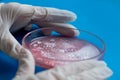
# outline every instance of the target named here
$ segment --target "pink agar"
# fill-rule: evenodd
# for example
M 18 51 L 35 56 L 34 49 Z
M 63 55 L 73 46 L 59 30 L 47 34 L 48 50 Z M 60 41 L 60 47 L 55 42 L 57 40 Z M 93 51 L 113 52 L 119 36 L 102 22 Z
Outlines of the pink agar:
M 84 40 L 79 39 L 75 38 L 63 37 L 47 36 L 49 37 L 41 37 L 33 39 L 29 44 L 30 45 L 28 45 L 31 51 L 32 52 L 37 65 L 45 68 L 51 68 L 55 66 L 66 64 L 67 64 L 71 62 L 79 61 L 89 59 L 93 59 L 91 58 L 99 59 L 94 57 L 96 57 L 96 56 L 100 54 L 100 50 L 97 47 L 90 43 Z

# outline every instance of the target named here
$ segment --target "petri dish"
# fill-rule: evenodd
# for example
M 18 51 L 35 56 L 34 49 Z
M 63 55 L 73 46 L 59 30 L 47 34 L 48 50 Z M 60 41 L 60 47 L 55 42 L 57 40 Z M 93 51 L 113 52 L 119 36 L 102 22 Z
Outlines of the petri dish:
M 22 41 L 22 43 L 23 47 L 27 48 L 32 53 L 35 60 L 36 65 L 40 66 L 41 67 L 49 69 L 50 68 L 57 66 L 61 66 L 67 64 L 69 64 L 73 62 L 77 62 L 85 60 L 103 60 L 106 47 L 106 46 L 103 40 L 98 36 L 88 31 L 83 30 L 73 29 L 74 31 L 76 30 L 80 32 L 80 35 L 72 37 L 73 36 L 63 35 L 59 33 L 61 32 L 56 32 L 54 29 L 50 28 L 40 28 L 42 29 L 37 29 L 30 32 L 25 35 Z M 46 31 L 50 31 L 50 35 L 46 35 L 45 33 Z M 70 29 L 72 29 L 71 27 Z

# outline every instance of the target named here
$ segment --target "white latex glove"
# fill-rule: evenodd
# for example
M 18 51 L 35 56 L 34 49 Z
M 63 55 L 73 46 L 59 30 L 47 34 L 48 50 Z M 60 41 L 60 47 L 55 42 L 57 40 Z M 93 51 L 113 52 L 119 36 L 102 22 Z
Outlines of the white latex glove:
M 68 65 L 60 66 L 54 67 L 56 68 L 50 69 L 42 72 L 36 73 L 38 74 L 29 75 L 25 76 L 27 75 L 21 74 L 22 75 L 17 74 L 16 77 L 12 80 L 105 80 L 112 75 L 112 71 L 108 68 L 105 62 L 101 61 L 91 60 L 87 60 L 89 61 L 84 61 L 72 63 Z
M 34 73 L 35 63 L 32 55 L 28 50 L 23 48 L 12 35 L 10 32 L 12 31 L 16 31 L 28 25 L 33 23 L 38 25 L 42 27 L 50 27 L 54 29 L 56 31 L 62 34 L 69 36 L 75 36 L 79 34 L 80 33 L 76 30 L 70 29 L 71 28 L 75 28 L 75 27 L 69 24 L 67 24 L 67 22 L 75 20 L 76 16 L 75 14 L 69 11 L 56 9 L 54 8 L 46 8 L 34 6 L 29 5 L 25 5 L 17 3 L 10 3 L 6 4 L 2 3 L 0 5 L 0 50 L 1 50 L 10 56 L 14 58 L 18 59 L 19 63 L 19 67 L 15 77 L 14 80 L 42 80 L 44 79 L 40 78 L 43 77 L 45 78 L 44 80 L 59 80 L 60 77 L 59 74 L 57 77 L 55 74 L 51 73 L 51 71 L 56 72 L 56 68 L 48 71 L 42 72 L 44 73 L 38 73 L 35 77 Z M 104 79 L 110 76 L 111 74 L 111 72 L 106 66 L 101 66 L 103 67 L 95 66 L 100 63 L 101 64 L 100 62 L 96 61 L 96 63 L 92 62 L 91 63 L 93 66 L 95 63 L 94 69 L 90 68 L 89 67 L 87 71 L 84 71 L 81 75 L 81 71 L 82 67 L 80 68 L 77 67 L 82 63 L 76 63 L 75 65 L 77 66 L 73 66 L 74 64 L 69 66 L 64 67 L 66 71 L 67 67 L 70 71 L 73 67 L 75 69 L 72 71 L 78 71 L 77 73 L 69 72 L 67 71 L 61 73 L 65 76 L 67 76 L 64 74 L 71 74 L 64 78 L 60 79 L 61 80 L 68 80 L 72 79 L 73 80 L 78 80 L 75 78 L 81 78 L 86 76 L 83 74 L 88 74 L 88 79 L 84 78 L 82 79 L 85 80 L 97 80 L 101 79 L 100 77 L 104 77 L 102 79 Z M 98 75 L 98 76 L 100 75 L 101 76 L 96 79 L 93 79 L 93 75 L 89 75 L 89 74 L 94 73 L 95 73 L 95 70 Z M 50 79 L 50 77 L 46 78 L 46 76 L 46 75 L 50 75 L 55 79 Z M 51 33 L 48 31 L 44 31 L 46 35 L 49 35 Z M 104 76 L 102 76 L 99 74 L 103 69 Z M 84 64 L 87 65 L 87 62 L 90 62 L 88 61 L 87 60 Z M 64 68 L 60 67 L 58 69 L 62 70 Z M 104 73 L 105 69 L 108 73 Z M 75 75 L 78 73 L 80 73 L 80 75 Z

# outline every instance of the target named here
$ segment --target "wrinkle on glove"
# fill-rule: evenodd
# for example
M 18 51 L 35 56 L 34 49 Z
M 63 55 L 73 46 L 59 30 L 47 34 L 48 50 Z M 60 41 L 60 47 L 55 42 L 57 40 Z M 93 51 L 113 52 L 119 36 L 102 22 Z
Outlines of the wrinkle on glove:
M 19 67 L 15 77 L 17 79 L 23 80 L 32 76 L 34 76 L 33 74 L 34 74 L 34 69 L 35 67 L 34 67 L 35 66 L 35 62 L 34 62 L 33 56 L 31 55 L 30 51 L 27 50 L 23 48 L 20 50 L 20 55 L 19 56 L 20 57 L 18 61 L 19 61 Z M 28 79 L 28 80 L 32 80 L 32 79 Z M 27 54 L 26 54 L 27 53 Z M 31 66 L 31 67 L 30 66 Z M 34 79 L 33 79 L 34 80 Z

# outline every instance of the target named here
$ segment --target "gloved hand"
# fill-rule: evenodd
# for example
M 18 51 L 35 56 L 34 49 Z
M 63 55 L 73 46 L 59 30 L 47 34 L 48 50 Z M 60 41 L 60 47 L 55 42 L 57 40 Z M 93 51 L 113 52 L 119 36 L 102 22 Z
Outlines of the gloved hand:
M 73 65 L 54 68 L 50 70 L 40 73 L 39 73 L 36 75 L 34 75 L 35 62 L 34 61 L 32 54 L 26 49 L 22 47 L 12 35 L 11 33 L 12 31 L 16 31 L 31 24 L 37 24 L 38 26 L 45 27 L 50 27 L 54 29 L 56 31 L 62 34 L 69 36 L 75 36 L 79 34 L 79 31 L 71 29 L 72 28 L 76 28 L 66 22 L 73 21 L 76 19 L 76 15 L 73 13 L 69 11 L 56 9 L 54 8 L 47 8 L 34 6 L 21 4 L 17 3 L 6 3 L 8 4 L 1 3 L 0 6 L 0 50 L 1 50 L 10 56 L 14 58 L 18 59 L 19 63 L 19 67 L 15 77 L 14 80 L 55 80 L 71 80 L 69 79 L 75 80 L 79 79 L 88 80 L 98 80 L 105 79 L 111 75 L 111 71 L 104 65 L 105 64 L 98 61 L 87 61 L 73 64 Z M 98 77 L 93 78 L 92 72 L 94 74 L 98 74 Z M 50 31 L 44 31 L 45 34 L 48 35 L 50 34 Z M 64 72 L 59 71 L 57 74 L 57 72 L 58 70 L 68 70 Z M 73 69 L 73 71 L 69 73 L 69 69 Z M 85 67 L 86 66 L 85 70 L 81 68 Z M 46 75 L 50 75 L 47 77 L 46 79 Z M 84 67 L 79 67 L 79 66 L 83 66 Z M 102 70 L 103 72 L 103 73 L 101 72 Z M 87 78 L 84 77 L 88 76 L 87 77 Z M 77 66 L 72 66 L 75 65 Z M 86 67 L 89 66 L 91 67 Z M 107 74 L 105 73 L 108 72 Z M 63 76 L 62 78 L 60 77 Z M 76 72 L 73 72 L 74 71 Z
M 24 75 L 19 75 L 18 73 L 14 79 L 15 80 L 104 80 L 106 79 L 112 75 L 112 71 L 107 67 L 106 63 L 103 62 L 103 61 L 87 60 L 89 61 L 84 61 L 72 63 L 68 65 L 60 66 L 58 66 L 52 69 L 50 69 L 46 71 L 40 72 L 35 75 L 30 75 L 26 77 L 26 75 L 22 74 Z

